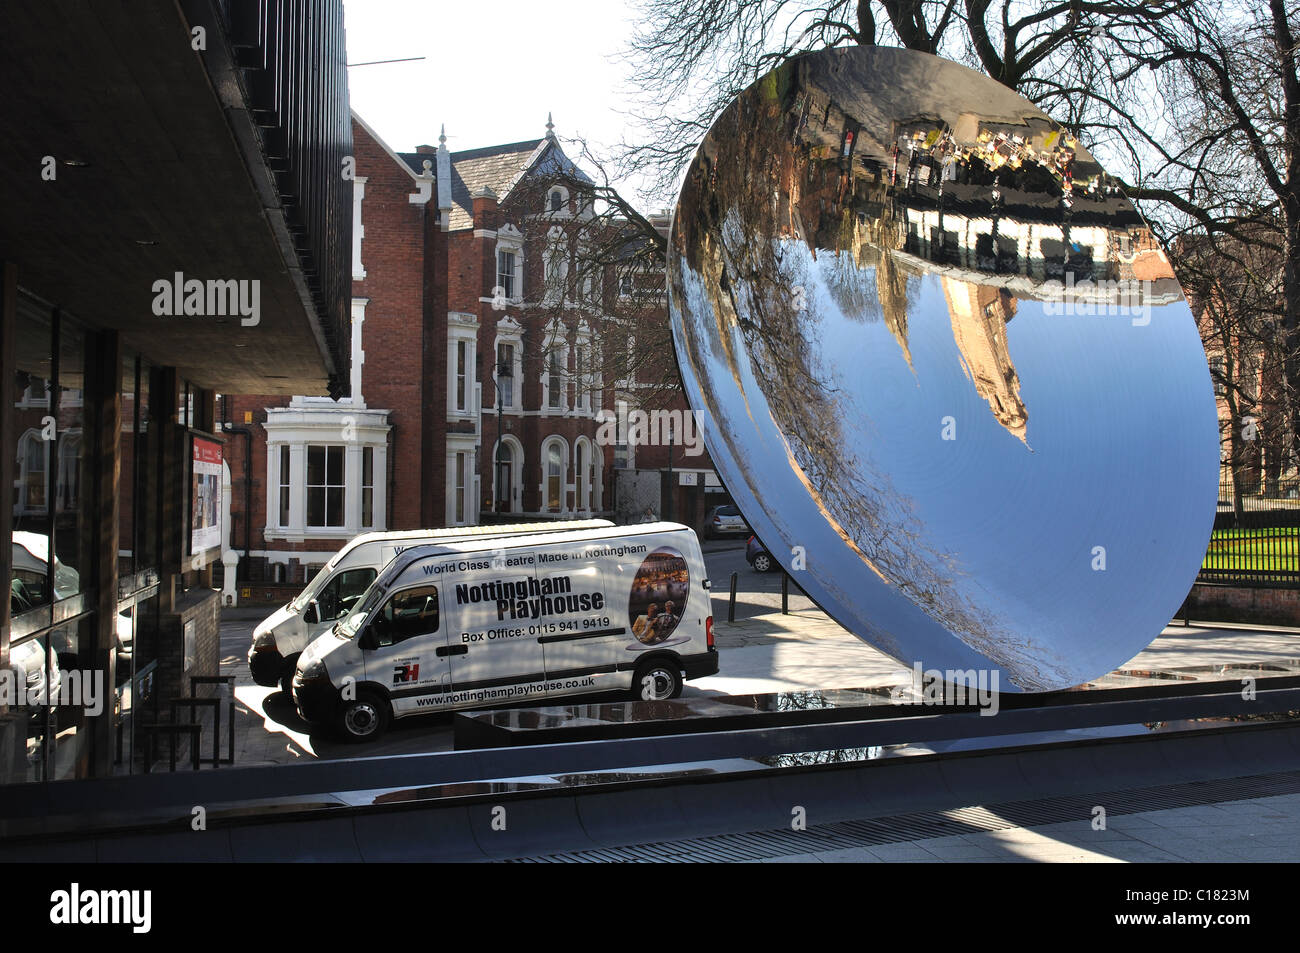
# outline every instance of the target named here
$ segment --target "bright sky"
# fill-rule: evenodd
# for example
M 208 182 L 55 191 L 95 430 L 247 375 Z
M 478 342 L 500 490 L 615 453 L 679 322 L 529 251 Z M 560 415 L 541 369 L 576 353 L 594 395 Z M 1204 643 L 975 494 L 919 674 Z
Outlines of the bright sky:
M 423 61 L 349 68 L 351 105 L 397 151 L 410 151 L 420 143 L 436 144 L 441 124 L 446 123 L 449 149 L 457 151 L 543 136 L 548 112 L 553 114 L 556 133 L 572 158 L 578 150 L 562 140 L 582 135 L 599 155 L 621 138 L 629 121 L 618 112 L 628 106 L 626 93 L 629 65 L 614 58 L 634 32 L 628 0 L 493 0 L 484 3 L 461 0 L 344 0 L 348 63 L 421 56 Z

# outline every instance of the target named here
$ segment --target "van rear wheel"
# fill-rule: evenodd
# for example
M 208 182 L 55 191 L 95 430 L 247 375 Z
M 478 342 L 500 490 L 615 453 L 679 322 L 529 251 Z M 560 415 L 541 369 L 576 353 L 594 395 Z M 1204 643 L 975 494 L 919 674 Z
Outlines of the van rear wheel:
M 350 742 L 360 742 L 373 740 L 383 733 L 386 728 L 391 716 L 387 701 L 374 692 L 363 691 L 352 701 L 344 702 L 338 717 L 338 730 L 343 739 Z
M 657 659 L 639 666 L 635 673 L 632 686 L 633 697 L 644 701 L 659 701 L 678 697 L 681 693 L 683 686 L 680 672 L 675 663 L 669 660 Z

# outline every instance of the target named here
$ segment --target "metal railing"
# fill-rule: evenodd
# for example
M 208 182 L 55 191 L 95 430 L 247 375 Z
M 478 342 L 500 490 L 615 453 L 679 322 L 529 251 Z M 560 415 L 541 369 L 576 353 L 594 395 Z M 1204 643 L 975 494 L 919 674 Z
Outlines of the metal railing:
M 1259 587 L 1300 587 L 1300 478 L 1264 482 L 1237 492 L 1232 483 L 1226 480 L 1221 483 L 1214 529 L 1197 582 Z

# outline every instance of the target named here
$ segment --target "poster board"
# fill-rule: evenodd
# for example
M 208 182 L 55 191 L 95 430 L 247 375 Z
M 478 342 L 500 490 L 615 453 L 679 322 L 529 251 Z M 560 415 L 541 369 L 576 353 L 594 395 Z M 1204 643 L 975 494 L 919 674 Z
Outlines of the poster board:
M 194 435 L 191 439 L 190 525 L 190 554 L 200 554 L 209 549 L 219 547 L 221 543 L 222 487 L 221 483 L 223 454 L 222 444 Z

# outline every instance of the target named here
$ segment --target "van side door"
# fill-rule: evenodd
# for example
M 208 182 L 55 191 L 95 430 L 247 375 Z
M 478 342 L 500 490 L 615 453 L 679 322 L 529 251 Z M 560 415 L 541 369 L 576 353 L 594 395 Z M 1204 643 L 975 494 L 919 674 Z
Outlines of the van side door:
M 618 569 L 608 556 L 600 555 L 601 547 L 588 541 L 548 546 L 547 561 L 538 563 L 537 575 L 542 587 L 558 594 L 565 600 L 565 611 L 549 619 L 552 627 L 540 636 L 551 697 L 624 688 L 627 676 L 617 674 L 618 663 L 625 661 L 628 632 L 625 612 L 611 603 L 611 592 L 618 580 Z
M 448 593 L 449 647 L 457 653 L 452 656 L 452 682 L 459 706 L 544 697 L 545 676 L 542 646 L 538 639 L 543 630 L 542 599 L 532 564 L 532 554 L 525 550 L 502 549 L 475 563 L 488 568 L 476 568 L 444 578 L 444 589 Z
M 371 618 L 360 640 L 363 655 L 366 681 L 381 685 L 388 691 L 395 716 L 443 707 L 440 700 L 450 689 L 450 658 L 447 651 L 447 627 L 442 623 L 439 584 L 422 583 L 390 593 L 381 609 Z

